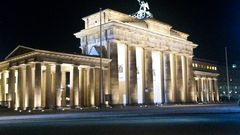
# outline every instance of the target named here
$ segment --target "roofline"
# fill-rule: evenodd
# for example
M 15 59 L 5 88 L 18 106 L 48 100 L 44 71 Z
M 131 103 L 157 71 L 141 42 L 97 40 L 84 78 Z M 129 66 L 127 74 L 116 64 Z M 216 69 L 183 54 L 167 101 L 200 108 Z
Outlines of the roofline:
M 198 47 L 198 44 L 192 43 L 194 42 L 187 40 L 189 39 L 185 39 L 170 35 L 162 33 L 156 31 L 152 31 L 148 29 L 137 26 L 131 24 L 127 24 L 120 21 L 114 20 L 110 20 L 112 21 L 102 24 L 104 28 L 104 25 L 111 25 L 111 23 L 116 23 L 120 25 L 126 26 L 130 26 L 134 28 L 137 28 L 138 30 L 142 30 L 146 32 L 148 32 L 152 34 L 157 35 L 164 36 L 168 38 L 173 38 L 175 40 L 182 42 L 184 42 L 191 45 L 194 48 Z M 85 31 L 98 28 L 100 26 L 96 26 L 91 28 L 80 30 L 82 31 L 72 34 L 77 37 L 79 34 Z
M 170 29 L 180 33 L 183 34 L 187 35 L 188 36 L 190 35 L 188 34 L 184 32 L 183 32 L 173 29 L 173 26 L 169 24 L 158 20 L 154 18 L 148 18 L 144 20 L 148 21 L 146 20 L 148 20 L 152 21 L 156 23 L 159 23 L 165 25 L 170 28 Z M 115 12 L 126 16 L 132 17 L 134 19 L 136 19 L 136 21 L 140 19 L 137 19 L 131 16 L 127 14 L 123 13 L 122 12 L 107 8 L 103 10 L 100 12 L 109 11 Z M 82 18 L 83 20 L 89 17 L 90 16 L 94 15 L 99 14 L 99 12 L 95 12 L 97 13 L 94 13 L 85 17 Z
M 99 57 L 87 55 L 80 55 L 68 53 L 62 52 L 52 51 L 37 49 L 32 48 L 20 45 L 16 47 L 6 58 L 10 56 L 15 51 L 20 47 L 21 47 L 33 50 L 33 53 L 54 53 L 56 54 L 69 56 L 76 57 L 84 57 L 96 59 L 99 59 Z M 11 61 L 13 59 L 17 59 L 15 58 L 21 56 L 20 54 L 19 56 L 15 56 L 11 58 L 7 59 L 5 59 L 5 61 L 0 62 L 0 64 L 5 63 L 7 61 Z M 102 59 L 109 62 L 111 61 L 111 59 L 105 58 Z
M 14 50 L 9 53 L 11 54 L 9 54 L 3 59 L 6 60 L 10 57 L 8 56 L 11 56 L 18 48 L 22 47 L 23 48 L 29 49 L 35 51 L 36 49 L 24 46 L 20 45 L 18 45 Z

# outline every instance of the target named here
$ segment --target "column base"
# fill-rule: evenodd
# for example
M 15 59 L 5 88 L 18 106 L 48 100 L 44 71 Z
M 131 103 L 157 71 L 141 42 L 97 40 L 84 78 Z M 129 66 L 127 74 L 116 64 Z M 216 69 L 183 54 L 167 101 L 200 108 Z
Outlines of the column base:
M 56 106 L 56 110 L 62 110 L 63 108 L 64 107 L 58 106 Z
M 32 107 L 24 107 L 23 110 L 32 110 Z
M 155 103 L 156 108 L 157 107 L 160 107 L 164 105 L 161 103 Z
M 113 107 L 108 104 L 102 104 L 94 107 L 98 107 L 100 109 L 107 108 L 111 108 Z
M 76 107 L 75 105 L 75 109 L 80 110 L 84 109 L 82 107 L 77 105 Z
M 42 107 L 34 107 L 33 110 L 42 110 Z

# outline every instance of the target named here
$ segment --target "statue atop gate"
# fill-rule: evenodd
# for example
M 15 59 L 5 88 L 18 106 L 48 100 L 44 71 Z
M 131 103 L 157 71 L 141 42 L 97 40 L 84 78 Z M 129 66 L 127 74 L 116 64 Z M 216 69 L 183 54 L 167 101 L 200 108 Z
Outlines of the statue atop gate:
M 143 20 L 141 19 L 153 18 L 153 16 L 150 12 L 149 10 L 150 10 L 148 2 L 146 2 L 143 0 L 138 0 L 140 6 L 139 11 L 133 14 L 132 16 L 138 19 Z

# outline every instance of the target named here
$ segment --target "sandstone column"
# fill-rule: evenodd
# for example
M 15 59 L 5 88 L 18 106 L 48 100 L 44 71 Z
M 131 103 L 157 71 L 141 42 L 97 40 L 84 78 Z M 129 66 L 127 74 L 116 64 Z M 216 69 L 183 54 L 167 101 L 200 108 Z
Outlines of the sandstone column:
M 22 84 L 23 98 L 23 106 L 24 110 L 26 110 L 28 106 L 29 102 L 28 103 L 29 99 L 29 94 L 26 88 L 27 83 L 26 80 L 26 67 L 25 65 L 22 69 L 22 80 L 23 78 Z
M 128 65 L 129 79 L 128 77 L 129 91 L 128 89 L 129 95 L 128 93 L 129 97 L 129 104 L 136 104 L 137 102 L 137 75 L 136 58 L 136 50 L 134 46 L 129 46 L 128 49 Z
M 84 106 L 84 86 L 83 81 L 84 81 L 83 77 L 84 75 L 83 68 L 80 68 L 79 66 L 79 106 L 82 107 Z
M 90 90 L 91 92 L 90 79 L 91 79 L 90 76 L 90 67 L 86 69 L 86 84 L 85 82 L 86 86 L 85 89 L 86 87 L 85 92 L 84 90 L 86 97 L 85 95 L 86 99 L 86 106 L 90 107 L 91 103 L 90 102 L 91 95 Z
M 52 109 L 53 107 L 53 103 L 54 95 L 52 93 L 52 85 L 53 81 L 52 74 L 51 66 L 52 65 L 48 64 L 46 66 L 46 108 L 48 109 Z
M 79 106 L 79 70 L 78 66 L 74 66 L 73 73 L 73 84 L 74 98 L 74 105 L 77 109 Z
M 18 72 L 18 93 L 19 97 L 18 97 L 20 101 L 19 103 L 20 103 L 19 105 L 20 109 L 26 109 L 26 107 L 28 100 L 26 96 L 26 69 L 25 65 L 21 65 L 20 67 L 19 65 Z
M 109 67 L 105 67 L 103 70 L 103 87 L 105 96 L 104 100 L 105 102 L 104 105 L 105 103 L 108 107 L 109 104 L 111 104 L 111 102 L 108 102 L 111 101 L 111 97 L 110 94 L 111 96 L 110 83 L 110 76 Z M 98 88 L 95 92 L 95 98 L 96 96 L 95 101 L 95 103 L 99 101 L 99 100 L 96 99 L 99 93 L 98 89 L 99 90 Z M 99 84 L 98 78 L 99 80 L 99 75 L 98 77 L 96 76 L 95 75 L 96 84 L 95 83 L 96 87 L 98 82 Z M 95 73 L 100 72 L 98 71 L 97 71 L 96 67 L 95 69 Z M 126 90 L 127 92 L 127 96 L 128 94 L 128 89 Z M 128 83 L 126 80 L 127 85 L 128 87 Z M 108 100 L 108 101 L 107 103 L 106 100 Z M 98 74 L 94 74 L 96 75 Z M 128 100 L 127 98 L 126 100 Z M 97 105 L 96 103 L 95 105 Z
M 89 89 L 90 99 L 90 103 L 91 107 L 95 107 L 95 85 L 96 87 L 95 82 L 95 78 L 96 80 L 95 75 L 95 69 L 94 68 L 90 68 L 90 69 L 89 73 L 90 71 L 89 76 Z
M 209 102 L 210 97 L 209 90 L 210 92 L 210 87 L 209 78 L 206 78 L 205 82 L 206 84 L 206 96 L 207 100 L 206 98 L 207 102 Z
M 215 102 L 219 102 L 219 95 L 218 84 L 218 80 L 216 79 L 214 79 L 214 94 L 215 92 L 214 96 Z
M 170 54 L 167 52 L 165 52 L 163 56 L 164 56 L 164 90 L 165 96 L 164 94 L 165 98 L 165 104 L 168 104 L 173 103 L 173 98 L 172 93 L 173 95 L 172 91 L 173 91 L 171 84 L 172 77 L 171 74 L 171 69 L 170 58 Z
M 70 72 L 70 104 L 71 108 L 74 108 L 75 107 L 74 102 L 74 93 L 75 95 L 74 91 L 75 92 L 73 88 L 74 82 L 73 78 L 74 80 L 74 73 L 73 75 L 74 69 L 74 65 L 71 65 Z
M 18 84 L 19 80 L 18 82 L 19 75 L 18 71 L 20 70 L 16 69 L 15 70 L 15 97 L 14 95 L 15 99 L 15 106 L 14 106 L 16 111 L 17 110 L 18 110 L 20 106 L 20 98 L 19 100 L 20 96 L 20 95 L 18 87 L 19 83 Z
M 127 100 L 127 94 L 128 96 L 127 91 L 128 86 L 127 83 L 127 65 L 128 67 L 127 58 L 127 46 L 124 44 L 118 43 L 117 46 L 118 57 L 117 61 L 118 67 L 118 83 L 119 85 L 118 92 L 116 92 L 118 96 L 116 96 L 116 100 L 118 100 L 118 104 L 126 104 Z
M 55 79 L 56 77 L 55 81 L 56 95 L 56 108 L 61 108 L 61 95 L 62 91 L 61 82 L 62 75 L 61 72 L 62 74 L 61 69 L 61 65 L 60 64 L 56 64 L 55 73 Z
M 3 77 L 2 72 L 0 72 L 0 102 L 4 101 L 3 100 L 3 81 L 2 77 L 2 75 Z
M 44 65 L 42 66 L 42 70 L 41 85 L 41 107 L 44 108 L 46 107 L 46 96 L 47 86 L 46 88 L 47 84 L 46 86 L 47 81 L 46 77 L 47 79 L 46 75 L 47 77 L 46 72 L 46 65 Z
M 214 102 L 214 98 L 213 85 L 213 79 L 211 78 L 209 78 L 209 85 L 210 89 L 209 87 L 210 98 L 210 102 Z
M 3 104 L 4 102 L 5 100 L 6 102 L 5 88 L 6 87 L 5 82 L 6 82 L 5 77 L 5 71 L 3 71 L 1 75 L 1 94 L 0 92 L 1 96 L 1 100 Z
M 186 56 L 181 56 L 181 60 L 182 66 L 181 64 L 182 68 L 182 92 L 181 90 L 180 94 L 181 92 L 180 97 L 182 103 L 186 103 L 187 101 L 187 67 Z
M 9 75 L 9 71 L 8 70 L 4 70 L 2 73 L 1 79 L 2 77 L 1 81 L 2 79 L 2 90 L 0 94 L 2 98 L 1 98 L 3 102 L 6 102 L 8 98 L 7 96 L 8 94 L 8 80 L 7 82 Z
M 203 76 L 202 81 L 202 92 L 203 102 L 204 102 L 208 101 L 206 99 L 206 91 L 205 78 Z
M 82 71 L 83 76 L 82 77 L 82 97 L 81 95 L 82 99 L 82 103 L 84 107 L 87 107 L 88 106 L 87 101 L 88 103 L 88 89 L 87 85 L 88 75 L 88 69 L 87 68 L 83 68 Z
M 144 103 L 146 104 L 150 104 L 154 103 L 154 97 L 153 93 L 154 95 L 153 88 L 153 75 L 152 68 L 153 70 L 152 65 L 153 67 L 152 62 L 152 51 L 147 49 L 144 49 L 144 68 L 145 66 L 144 75 L 144 89 L 145 87 L 144 94 Z M 160 66 L 159 69 L 160 71 Z M 160 54 L 158 55 L 160 56 Z M 160 61 L 160 57 L 159 58 Z
M 145 81 L 144 74 L 144 49 L 140 47 L 136 47 L 136 59 L 137 75 L 137 94 L 138 104 L 143 104 L 144 102 L 143 96 L 144 86 L 144 79 Z
M 35 88 L 34 92 L 35 94 L 34 98 L 35 102 L 34 100 L 34 105 L 35 109 L 40 109 L 41 107 L 41 99 L 42 83 L 42 67 L 41 63 L 36 63 L 35 66 Z
M 61 73 L 62 71 L 61 76 L 61 106 L 64 107 L 66 106 L 66 72 L 62 70 Z
M 163 97 L 163 93 L 164 95 L 163 90 L 164 92 L 163 85 L 163 59 L 162 52 L 158 51 L 153 51 L 152 54 L 152 71 L 153 85 L 153 89 L 154 103 L 157 104 L 162 104 L 164 102 Z
M 164 79 L 165 95 L 166 95 L 165 102 L 167 104 L 175 103 L 176 99 L 176 95 L 174 94 L 176 94 L 175 89 L 176 91 L 176 63 L 175 54 L 170 53 L 166 52 L 164 56 Z
M 35 76 L 33 72 L 33 68 L 31 64 L 30 64 L 26 66 L 26 84 L 27 82 L 26 89 L 26 93 L 28 94 L 26 94 L 28 98 L 28 105 L 29 109 L 35 108 L 34 107 L 34 90 L 33 92 L 35 85 L 35 80 L 34 76 Z
M 179 103 L 184 103 L 184 88 L 183 90 L 184 84 L 184 76 L 185 78 L 184 74 L 183 63 L 184 58 L 182 61 L 182 56 L 178 54 L 176 54 L 175 57 L 176 75 L 176 80 L 175 95 L 176 96 L 175 99 L 176 101 L 174 102 Z
M 204 79 L 200 78 L 200 101 L 203 102 L 204 102 L 204 93 L 203 80 Z
M 196 102 L 195 95 L 195 90 L 193 88 L 193 84 L 194 86 L 193 81 L 193 77 L 192 62 L 192 56 L 187 56 L 187 89 L 188 87 L 187 92 L 187 102 L 191 102 L 192 103 Z
M 112 59 L 112 62 L 110 64 L 111 69 L 110 67 L 111 84 L 111 87 L 112 101 L 113 104 L 119 104 L 119 93 L 118 88 L 119 90 L 118 72 L 115 70 L 118 69 L 118 58 L 117 43 L 114 43 L 114 42 L 110 44 L 110 59 Z
M 198 102 L 202 102 L 202 95 L 201 82 L 201 78 L 199 77 L 197 78 L 197 82 L 198 96 Z
M 160 71 L 161 75 L 160 73 L 161 78 L 160 83 L 161 81 L 160 85 L 161 83 L 161 98 L 162 98 L 161 102 L 163 105 L 165 101 L 165 97 L 164 84 L 164 56 L 163 52 L 160 52 Z
M 14 95 L 15 97 L 15 69 L 11 68 L 10 68 L 9 75 L 8 88 L 9 92 L 8 93 L 10 104 L 9 103 L 9 108 L 14 109 L 15 99 Z

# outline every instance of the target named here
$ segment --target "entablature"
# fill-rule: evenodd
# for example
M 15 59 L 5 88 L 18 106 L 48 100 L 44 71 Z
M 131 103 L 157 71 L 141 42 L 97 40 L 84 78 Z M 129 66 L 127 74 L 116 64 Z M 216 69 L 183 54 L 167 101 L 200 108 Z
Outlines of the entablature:
M 9 68 L 9 67 L 22 65 L 34 62 L 42 62 L 46 61 L 51 62 L 62 64 L 63 63 L 67 63 L 71 64 L 82 65 L 99 66 L 100 64 L 100 58 L 98 57 L 85 56 L 79 55 L 71 54 L 56 52 L 46 51 L 42 50 L 38 50 L 36 49 L 35 51 L 30 53 L 24 54 L 10 58 L 0 63 L 0 70 Z M 102 61 L 103 66 L 108 66 L 108 65 L 111 61 L 111 59 L 109 59 L 103 58 Z
M 156 48 L 157 49 L 168 48 L 168 50 L 179 51 L 184 51 L 189 54 L 193 54 L 193 49 L 197 47 L 197 45 L 192 43 L 192 42 L 179 38 L 155 32 L 150 31 L 140 28 L 131 26 L 131 27 L 127 24 L 126 24 L 119 22 L 113 21 L 110 23 L 104 24 L 102 27 L 102 41 L 107 43 L 108 41 L 115 40 L 125 42 L 129 45 L 133 44 L 142 45 L 146 47 Z M 81 46 L 94 45 L 99 45 L 99 31 L 100 31 L 99 27 L 94 27 L 94 28 L 82 30 L 81 32 L 75 34 L 76 38 L 81 38 Z
M 211 77 L 216 78 L 220 75 L 218 73 L 214 73 L 201 71 L 193 71 L 194 75 L 200 77 Z

